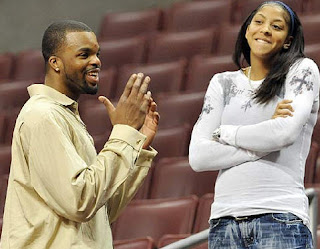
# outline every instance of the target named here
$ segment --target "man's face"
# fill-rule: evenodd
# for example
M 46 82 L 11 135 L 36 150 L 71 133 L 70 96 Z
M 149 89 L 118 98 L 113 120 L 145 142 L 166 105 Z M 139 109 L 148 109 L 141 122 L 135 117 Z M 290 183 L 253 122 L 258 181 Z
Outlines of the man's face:
M 98 89 L 100 66 L 101 68 L 101 63 L 98 57 L 99 55 L 99 46 L 95 34 L 92 32 L 69 32 L 66 34 L 66 38 L 65 42 L 59 50 L 58 55 L 64 65 L 61 71 L 61 76 L 64 83 L 71 97 L 72 96 L 78 96 L 83 93 L 90 94 L 96 94 Z

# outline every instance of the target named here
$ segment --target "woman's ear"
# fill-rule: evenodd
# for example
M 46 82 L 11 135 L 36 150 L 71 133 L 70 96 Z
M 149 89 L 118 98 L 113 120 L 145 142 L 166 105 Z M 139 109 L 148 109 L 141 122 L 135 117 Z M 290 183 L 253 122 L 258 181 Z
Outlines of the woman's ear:
M 283 47 L 285 50 L 289 49 L 289 48 L 291 45 L 293 38 L 292 36 L 289 36 L 286 40 L 283 46 Z

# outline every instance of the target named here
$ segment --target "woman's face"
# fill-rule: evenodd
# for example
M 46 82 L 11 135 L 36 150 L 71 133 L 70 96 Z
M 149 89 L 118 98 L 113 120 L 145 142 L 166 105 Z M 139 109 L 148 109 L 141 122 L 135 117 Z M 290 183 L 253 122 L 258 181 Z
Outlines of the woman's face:
M 259 9 L 253 18 L 251 22 L 247 28 L 245 36 L 248 42 L 251 52 L 250 50 L 251 61 L 255 56 L 257 59 L 268 60 L 283 49 L 287 49 L 290 45 L 291 37 L 288 38 L 289 26 L 288 24 L 290 19 L 288 14 L 282 7 L 275 5 L 266 5 Z

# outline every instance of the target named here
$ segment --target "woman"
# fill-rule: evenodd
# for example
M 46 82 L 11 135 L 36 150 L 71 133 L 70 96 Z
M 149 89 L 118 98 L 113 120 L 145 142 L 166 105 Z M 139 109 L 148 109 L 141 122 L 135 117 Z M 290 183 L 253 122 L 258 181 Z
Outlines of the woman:
M 241 69 L 234 72 L 226 72 L 214 75 L 206 92 L 202 113 L 193 129 L 189 152 L 190 165 L 196 171 L 220 170 L 215 187 L 215 199 L 211 208 L 209 242 L 209 248 L 264 248 L 268 249 L 299 248 L 312 248 L 312 237 L 309 229 L 308 200 L 304 192 L 303 179 L 306 159 L 310 147 L 312 131 L 317 119 L 319 104 L 319 71 L 317 65 L 303 55 L 304 43 L 302 27 L 297 15 L 284 3 L 277 1 L 271 1 L 262 4 L 252 12 L 243 24 L 239 33 L 234 55 L 234 61 Z M 242 57 L 250 67 L 241 68 Z

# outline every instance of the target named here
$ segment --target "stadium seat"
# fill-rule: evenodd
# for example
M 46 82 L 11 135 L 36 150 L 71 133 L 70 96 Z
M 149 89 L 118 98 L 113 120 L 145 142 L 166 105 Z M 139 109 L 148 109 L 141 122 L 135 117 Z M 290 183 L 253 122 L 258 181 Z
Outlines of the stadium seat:
M 213 193 L 214 191 L 215 181 L 219 171 L 201 172 L 194 172 L 190 166 L 187 157 L 181 157 L 179 158 L 164 158 L 160 160 L 155 166 L 152 179 L 150 190 L 150 198 L 154 199 L 159 198 L 179 197 L 193 195 L 201 196 L 207 193 Z
M 155 33 L 160 27 L 161 13 L 163 12 L 158 8 L 151 9 L 137 11 L 119 12 L 109 13 L 105 14 L 100 25 L 100 30 L 99 41 L 133 37 L 140 35 L 149 35 Z
M 188 153 L 188 149 L 190 138 L 191 129 L 190 125 L 185 124 L 175 127 L 163 129 L 159 129 L 151 145 L 158 151 L 158 154 L 154 161 L 157 161 L 162 158 L 169 157 L 175 157 L 186 156 Z
M 125 240 L 117 240 L 113 242 L 114 249 L 154 249 L 154 240 L 150 237 L 143 237 L 145 238 L 140 238 Z
M 196 215 L 195 222 L 193 229 L 193 233 L 197 233 L 209 228 L 209 221 L 211 210 L 211 205 L 213 202 L 214 198 L 214 194 L 212 193 L 207 193 L 199 198 L 199 203 Z
M 11 82 L 0 84 L 0 109 L 5 110 L 9 110 L 15 108 L 21 108 L 24 104 L 29 98 L 29 95 L 27 91 L 27 87 L 32 83 L 29 81 L 17 81 L 15 82 Z
M 158 94 L 157 99 L 158 109 L 161 116 L 161 119 L 159 123 L 159 128 L 164 128 L 175 127 L 184 124 L 189 124 L 192 128 L 200 115 L 204 97 L 205 92 L 190 92 L 192 93 L 174 94 Z
M 5 139 L 4 140 L 6 129 L 6 111 L 4 110 L 0 110 L 0 145 L 4 143 Z
M 4 139 L 4 144 L 7 145 L 11 145 L 13 134 L 14 129 L 16 121 L 17 118 L 21 108 L 19 107 L 12 109 L 11 110 L 6 112 L 6 123 Z
M 5 203 L 7 188 L 9 176 L 10 175 L 6 174 L 4 175 L 0 175 L 0 218 L 4 217 L 3 216 Z
M 320 43 L 318 44 L 309 45 L 305 46 L 305 54 L 310 58 L 314 60 L 318 66 L 319 68 L 320 66 Z
M 5 175 L 9 174 L 10 170 L 11 156 L 11 146 L 7 146 L 3 145 L 1 146 L 0 147 L 0 175 Z
M 232 71 L 237 70 L 237 66 L 233 63 L 231 55 L 221 56 L 203 55 L 199 55 L 192 58 L 189 64 L 186 81 L 184 89 L 187 91 L 206 91 L 210 81 L 214 74 L 226 71 Z
M 118 97 L 122 94 L 124 87 L 131 74 L 141 72 L 151 77 L 151 82 L 148 88 L 149 88 L 153 95 L 162 92 L 180 92 L 184 78 L 185 69 L 186 65 L 186 61 L 181 59 L 177 61 L 162 63 L 157 63 L 141 65 L 125 65 L 119 69 L 119 74 L 117 86 L 116 95 Z
M 178 241 L 182 239 L 184 239 L 190 236 L 192 234 L 165 234 L 159 239 L 157 247 L 160 248 L 161 248 L 168 245 Z
M 0 56 L 0 83 L 10 81 L 10 80 L 12 77 L 13 66 L 14 66 L 15 55 L 11 53 L 7 52 L 8 53 L 1 53 Z
M 305 175 L 304 182 L 307 183 L 311 183 L 311 184 L 315 182 L 315 178 L 317 165 L 317 161 L 319 154 L 319 144 L 315 142 L 312 142 L 308 156 L 306 161 L 305 170 Z
M 146 47 L 146 39 L 143 37 L 134 37 L 132 38 L 120 39 L 116 40 L 106 41 L 100 42 L 100 58 L 102 65 L 102 70 L 113 66 L 117 67 L 121 66 L 125 64 L 134 63 L 145 63 Z
M 163 199 L 132 200 L 117 220 L 112 227 L 114 238 L 115 240 L 126 239 L 130 239 L 148 236 L 152 237 L 156 244 L 161 237 L 165 234 L 184 234 L 191 233 L 195 214 L 198 202 L 198 198 L 195 196 L 190 196 L 190 197 Z
M 227 55 L 231 57 L 235 49 L 235 46 L 237 38 L 240 28 L 240 26 L 236 25 L 227 25 L 222 29 L 221 29 L 218 41 L 216 47 L 215 52 L 216 50 L 216 55 Z
M 109 118 L 107 114 L 106 107 L 101 103 L 97 101 L 91 102 L 93 101 L 86 101 L 82 107 L 81 108 L 81 113 L 80 113 L 83 121 L 86 125 L 88 131 L 92 136 L 99 135 L 104 135 L 105 137 L 105 142 L 103 142 L 103 144 L 106 142 L 112 129 L 112 125 Z
M 307 15 L 303 15 L 300 19 L 300 20 L 302 24 L 305 42 L 306 45 L 319 44 L 320 44 L 320 36 L 319 32 L 320 20 L 320 12 L 319 14 Z
M 206 29 L 204 30 L 187 32 L 165 33 L 158 34 L 151 38 L 150 43 L 148 57 L 148 62 L 161 62 L 172 61 L 177 60 L 181 58 L 186 58 L 188 59 L 197 54 L 207 54 L 211 53 L 213 44 L 214 44 L 216 39 L 215 32 L 213 29 Z
M 43 58 L 41 50 L 24 50 L 16 55 L 15 63 L 13 73 L 13 80 L 17 81 L 18 80 L 30 80 L 35 82 L 33 83 L 37 83 L 44 82 L 45 69 L 45 65 L 44 58 Z
M 228 1 L 222 0 L 217 0 L 215 1 L 201 1 L 179 2 L 174 3 L 165 13 L 164 18 L 164 25 L 163 29 L 166 31 L 175 32 L 181 32 L 198 30 L 217 26 L 221 26 L 225 24 L 230 22 L 231 5 Z

